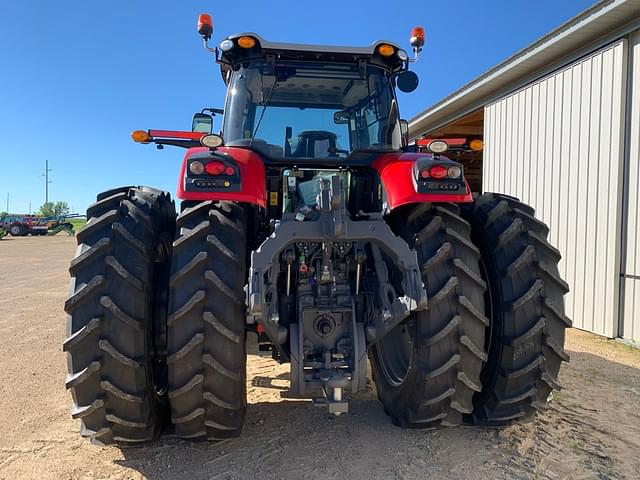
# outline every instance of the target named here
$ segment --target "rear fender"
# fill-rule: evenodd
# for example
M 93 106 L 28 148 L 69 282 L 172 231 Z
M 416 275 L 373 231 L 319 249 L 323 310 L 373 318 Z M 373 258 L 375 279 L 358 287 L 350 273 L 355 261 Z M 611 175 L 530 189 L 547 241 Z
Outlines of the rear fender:
M 213 151 L 206 147 L 195 147 L 187 150 L 182 163 L 177 190 L 177 198 L 185 200 L 208 201 L 206 200 L 243 202 L 257 205 L 262 208 L 266 208 L 266 179 L 264 163 L 261 157 L 254 152 L 246 149 L 227 147 L 221 147 Z M 239 172 L 239 185 L 234 183 L 228 188 L 207 188 L 195 191 L 187 189 L 186 181 L 187 177 L 187 165 L 190 160 L 201 159 L 205 161 L 216 159 L 216 157 L 221 158 L 226 162 L 236 166 Z M 225 179 L 224 175 L 219 178 Z
M 431 155 L 416 153 L 392 153 L 380 156 L 373 163 L 373 168 L 377 171 L 385 191 L 389 210 L 393 210 L 403 205 L 415 203 L 423 203 L 427 202 L 438 203 L 452 202 L 457 203 L 470 203 L 474 201 L 468 184 L 465 179 L 466 189 L 464 194 L 434 193 L 418 193 L 416 187 L 413 168 L 416 161 L 420 158 Z

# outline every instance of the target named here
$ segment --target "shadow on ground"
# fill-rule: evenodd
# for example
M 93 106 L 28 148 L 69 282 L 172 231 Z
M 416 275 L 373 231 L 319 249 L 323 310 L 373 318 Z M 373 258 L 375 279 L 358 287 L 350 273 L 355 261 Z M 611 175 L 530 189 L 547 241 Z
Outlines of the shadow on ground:
M 571 351 L 572 363 L 563 369 L 561 379 L 567 388 L 556 396 L 549 410 L 530 423 L 495 429 L 468 426 L 435 431 L 403 430 L 393 426 L 372 391 L 357 395 L 352 401 L 350 414 L 335 418 L 305 400 L 284 400 L 249 405 L 242 437 L 215 444 L 184 442 L 172 436 L 165 436 L 153 446 L 123 450 L 124 459 L 119 464 L 137 471 L 151 480 L 187 478 L 192 479 L 327 479 L 464 478 L 634 478 L 627 473 L 639 471 L 632 454 L 640 447 L 640 370 L 585 353 Z M 252 384 L 280 392 L 283 375 L 254 377 Z M 627 426 L 619 425 L 623 417 Z

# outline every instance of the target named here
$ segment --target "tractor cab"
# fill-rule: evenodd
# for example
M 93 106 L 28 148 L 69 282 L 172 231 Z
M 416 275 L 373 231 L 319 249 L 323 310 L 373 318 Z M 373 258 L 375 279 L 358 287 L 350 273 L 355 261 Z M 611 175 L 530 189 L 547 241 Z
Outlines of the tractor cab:
M 208 50 L 214 53 L 227 89 L 224 109 L 206 108 L 194 115 L 191 133 L 162 130 L 137 131 L 132 134 L 134 140 L 141 143 L 155 142 L 161 149 L 165 144 L 189 148 L 201 145 L 214 148 L 221 146 L 247 148 L 261 155 L 266 162 L 313 160 L 341 162 L 366 158 L 370 164 L 376 153 L 400 151 L 407 144 L 408 124 L 401 119 L 395 92 L 396 88 L 408 93 L 418 86 L 418 76 L 409 69 L 409 62 L 416 61 L 424 43 L 424 30 L 417 26 L 412 32 L 410 41 L 414 51 L 412 59 L 404 49 L 388 41 L 377 41 L 367 47 L 337 47 L 269 42 L 254 33 L 244 33 L 227 36 L 215 49 L 208 46 L 213 30 L 210 16 L 200 15 L 197 28 Z M 216 114 L 224 114 L 220 132 L 214 134 L 214 118 Z
M 408 55 L 404 50 L 388 42 L 377 42 L 366 48 L 345 48 L 308 46 L 267 42 L 253 33 L 230 36 L 221 42 L 217 59 L 221 66 L 222 75 L 228 87 L 222 133 L 225 145 L 250 148 L 273 161 L 289 160 L 299 162 L 314 159 L 339 163 L 353 156 L 401 150 L 403 143 L 403 130 L 395 94 L 395 87 L 399 81 L 404 87 L 409 79 L 416 88 L 415 73 L 408 71 Z

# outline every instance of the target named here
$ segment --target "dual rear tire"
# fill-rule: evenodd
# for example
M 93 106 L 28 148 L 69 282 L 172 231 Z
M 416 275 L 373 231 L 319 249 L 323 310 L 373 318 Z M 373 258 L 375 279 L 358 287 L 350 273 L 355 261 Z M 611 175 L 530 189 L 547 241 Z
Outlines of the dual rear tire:
M 77 235 L 78 249 L 70 267 L 72 291 L 64 306 L 68 315 L 67 338 L 62 348 L 68 353 L 68 375 L 66 385 L 73 397 L 72 417 L 81 420 L 81 434 L 100 444 L 134 445 L 151 441 L 172 424 L 178 436 L 188 439 L 219 439 L 240 435 L 246 406 L 244 286 L 246 274 L 244 209 L 235 203 L 205 202 L 184 210 L 176 220 L 174 205 L 168 194 L 145 187 L 126 187 L 102 193 L 87 211 L 88 223 Z
M 173 245 L 173 259 L 170 289 L 168 326 L 168 357 L 169 383 L 168 392 L 171 408 L 171 415 L 176 434 L 182 438 L 217 440 L 238 436 L 242 428 L 246 407 L 245 305 L 244 288 L 246 281 L 246 234 L 244 209 L 237 204 L 229 202 L 204 202 L 183 210 L 177 220 L 178 236 Z
M 486 286 L 479 269 L 480 251 L 470 240 L 471 226 L 460 215 L 457 205 L 440 205 L 424 204 L 410 210 L 397 212 L 391 220 L 396 232 L 416 251 L 429 303 L 428 309 L 414 314 L 385 337 L 369 351 L 373 375 L 379 397 L 395 425 L 413 428 L 431 428 L 461 424 L 464 415 L 473 413 L 473 395 L 481 390 L 480 375 L 483 364 L 487 359 L 485 349 L 485 330 L 490 323 L 484 314 L 484 295 Z
M 561 363 L 570 359 L 564 348 L 565 330 L 572 325 L 564 312 L 563 295 L 569 291 L 567 283 L 561 279 L 557 268 L 561 255 L 547 240 L 549 229 L 545 224 L 535 218 L 533 209 L 512 197 L 489 193 L 478 197 L 474 203 L 463 208 L 463 214 L 472 224 L 472 238 L 482 253 L 482 263 L 490 294 L 487 300 L 487 312 L 492 319 L 488 347 L 488 360 L 481 377 L 483 388 L 474 398 L 474 421 L 480 424 L 498 426 L 532 418 L 536 411 L 546 409 L 549 396 L 552 390 L 561 388 L 558 378 Z
M 558 375 L 561 363 L 570 359 L 564 348 L 565 329 L 571 325 L 564 313 L 563 296 L 569 287 L 558 274 L 559 252 L 547 242 L 548 227 L 534 217 L 535 211 L 515 198 L 496 194 L 483 194 L 471 205 L 422 205 L 399 212 L 390 219 L 396 231 L 416 250 L 430 304 L 428 310 L 414 314 L 373 348 L 370 355 L 377 392 L 385 410 L 396 425 L 414 428 L 432 428 L 468 422 L 497 426 L 531 418 L 537 410 L 545 410 L 551 390 L 560 388 Z
M 68 315 L 67 336 L 62 349 L 68 353 L 68 375 L 65 383 L 73 398 L 72 416 L 81 420 L 81 434 L 100 444 L 120 443 L 126 446 L 154 440 L 165 426 L 168 406 L 166 399 L 167 378 L 162 343 L 167 290 L 163 287 L 167 282 L 171 257 L 171 244 L 175 231 L 175 213 L 173 204 L 168 194 L 145 187 L 127 187 L 102 193 L 87 210 L 87 226 L 77 234 L 78 248 L 69 270 L 71 275 L 70 295 L 64 306 Z
M 69 320 L 64 350 L 68 352 L 69 375 L 66 382 L 74 401 L 72 416 L 81 419 L 81 433 L 97 443 L 136 444 L 152 440 L 172 422 L 178 436 L 188 439 L 221 439 L 240 435 L 246 409 L 246 373 L 244 287 L 247 275 L 245 210 L 239 205 L 226 202 L 202 202 L 184 210 L 176 220 L 174 206 L 167 193 L 144 187 L 128 187 L 103 193 L 87 212 L 88 224 L 77 236 L 79 247 L 71 266 L 71 294 L 65 305 Z M 486 193 L 469 206 L 430 203 L 401 211 L 389 218 L 393 228 L 417 253 L 429 299 L 429 309 L 415 314 L 370 349 L 373 376 L 380 400 L 395 424 L 407 428 L 435 428 L 470 421 L 495 426 L 531 417 L 535 411 L 544 408 L 551 389 L 559 388 L 557 377 L 561 362 L 569 359 L 563 348 L 565 328 L 571 324 L 564 315 L 563 296 L 568 287 L 558 276 L 559 252 L 547 243 L 548 228 L 534 217 L 534 210 L 510 197 Z

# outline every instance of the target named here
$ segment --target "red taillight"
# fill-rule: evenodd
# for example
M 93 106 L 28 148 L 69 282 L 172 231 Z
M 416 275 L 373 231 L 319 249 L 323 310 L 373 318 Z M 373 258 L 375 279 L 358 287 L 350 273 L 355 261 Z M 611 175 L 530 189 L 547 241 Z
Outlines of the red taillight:
M 424 179 L 429 178 L 429 170 L 427 169 L 422 169 L 420 173 L 420 177 Z
M 433 165 L 429 170 L 429 174 L 432 178 L 437 179 L 442 179 L 447 177 L 448 175 L 448 168 L 441 165 Z
M 225 170 L 225 164 L 219 161 L 212 161 L 208 163 L 207 163 L 205 167 L 207 174 L 212 175 L 218 175 L 222 174 Z
M 233 175 L 235 172 L 234 168 L 230 166 L 227 166 L 225 170 L 225 174 L 229 176 Z

